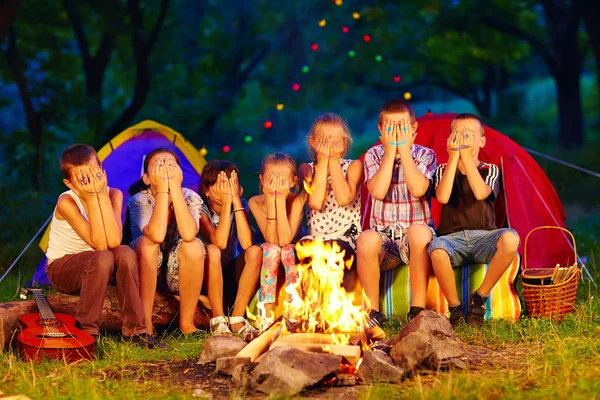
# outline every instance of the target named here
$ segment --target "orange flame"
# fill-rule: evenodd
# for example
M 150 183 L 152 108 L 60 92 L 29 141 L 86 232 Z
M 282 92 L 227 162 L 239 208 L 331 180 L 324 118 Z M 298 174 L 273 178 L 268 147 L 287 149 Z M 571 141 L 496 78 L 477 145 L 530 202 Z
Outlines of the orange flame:
M 361 296 L 357 296 L 353 293 L 349 293 L 341 286 L 345 270 L 351 268 L 352 260 L 344 260 L 345 251 L 341 249 L 337 243 L 330 244 L 318 239 L 317 240 L 298 243 L 295 248 L 299 260 L 311 259 L 309 263 L 298 263 L 298 270 L 299 278 L 295 284 L 286 286 L 286 292 L 291 295 L 292 301 L 284 303 L 284 314 L 289 319 L 303 322 L 303 331 L 309 333 L 320 332 L 331 333 L 333 344 L 349 344 L 350 335 L 346 333 L 361 331 L 364 318 L 364 314 Z

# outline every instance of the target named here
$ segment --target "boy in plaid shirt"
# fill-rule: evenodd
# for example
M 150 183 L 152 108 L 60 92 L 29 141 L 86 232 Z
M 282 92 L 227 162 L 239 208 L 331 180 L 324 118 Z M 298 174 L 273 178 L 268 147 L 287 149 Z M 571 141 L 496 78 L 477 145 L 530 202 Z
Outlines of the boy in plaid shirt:
M 411 278 L 412 302 L 408 318 L 412 318 L 425 308 L 427 286 L 431 269 L 431 263 L 427 253 L 427 246 L 435 234 L 430 208 L 430 184 L 436 169 L 436 157 L 433 150 L 413 143 L 417 133 L 417 124 L 412 106 L 405 100 L 392 100 L 385 103 L 380 110 L 378 127 L 382 144 L 372 147 L 366 154 L 364 164 L 365 182 L 372 198 L 370 229 L 363 232 L 357 240 L 357 269 L 360 281 L 370 304 L 369 316 L 366 327 L 382 336 L 383 331 L 377 328 L 381 323 L 382 317 L 379 311 L 379 289 L 380 271 L 387 271 L 395 268 L 402 264 L 408 264 Z

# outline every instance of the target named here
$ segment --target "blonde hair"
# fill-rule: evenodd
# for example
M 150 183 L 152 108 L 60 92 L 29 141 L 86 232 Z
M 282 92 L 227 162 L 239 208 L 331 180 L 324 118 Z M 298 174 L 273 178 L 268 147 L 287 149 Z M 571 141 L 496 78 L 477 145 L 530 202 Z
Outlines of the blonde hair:
M 307 137 L 307 150 L 312 159 L 316 161 L 316 153 L 311 143 L 311 139 L 314 140 L 318 127 L 323 124 L 336 125 L 341 126 L 343 131 L 343 135 L 346 140 L 346 146 L 344 152 L 341 156 L 345 156 L 352 145 L 353 141 L 348 124 L 342 117 L 336 114 L 332 113 L 325 113 L 317 118 L 313 123 L 310 129 L 309 133 Z
M 261 173 L 264 177 L 265 170 L 269 165 L 280 164 L 287 164 L 294 177 L 298 176 L 297 175 L 297 166 L 295 160 L 289 155 L 281 152 L 277 152 L 266 156 L 263 160 L 261 168 Z M 262 183 L 259 183 L 259 189 L 260 193 L 263 193 Z

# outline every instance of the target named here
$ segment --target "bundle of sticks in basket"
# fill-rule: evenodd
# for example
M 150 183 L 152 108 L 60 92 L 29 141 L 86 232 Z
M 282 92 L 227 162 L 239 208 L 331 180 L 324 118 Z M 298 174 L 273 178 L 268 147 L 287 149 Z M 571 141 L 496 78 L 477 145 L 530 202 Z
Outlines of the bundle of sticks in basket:
M 554 284 L 559 284 L 565 282 L 575 273 L 577 267 L 577 263 L 569 267 L 561 267 L 557 263 L 551 279 Z

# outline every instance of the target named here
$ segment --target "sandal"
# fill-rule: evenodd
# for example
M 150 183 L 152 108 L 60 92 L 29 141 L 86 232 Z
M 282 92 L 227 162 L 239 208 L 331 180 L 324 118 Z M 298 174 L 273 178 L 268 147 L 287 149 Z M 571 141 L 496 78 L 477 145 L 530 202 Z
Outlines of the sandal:
M 234 334 L 241 336 L 246 342 L 255 338 L 259 335 L 259 331 L 253 326 L 249 323 L 249 321 L 242 316 L 234 316 L 229 318 L 229 325 L 241 323 L 245 324 Z
M 211 334 L 216 336 L 223 335 L 231 335 L 232 333 L 228 325 L 228 318 L 224 316 L 215 317 L 210 319 L 210 326 Z

